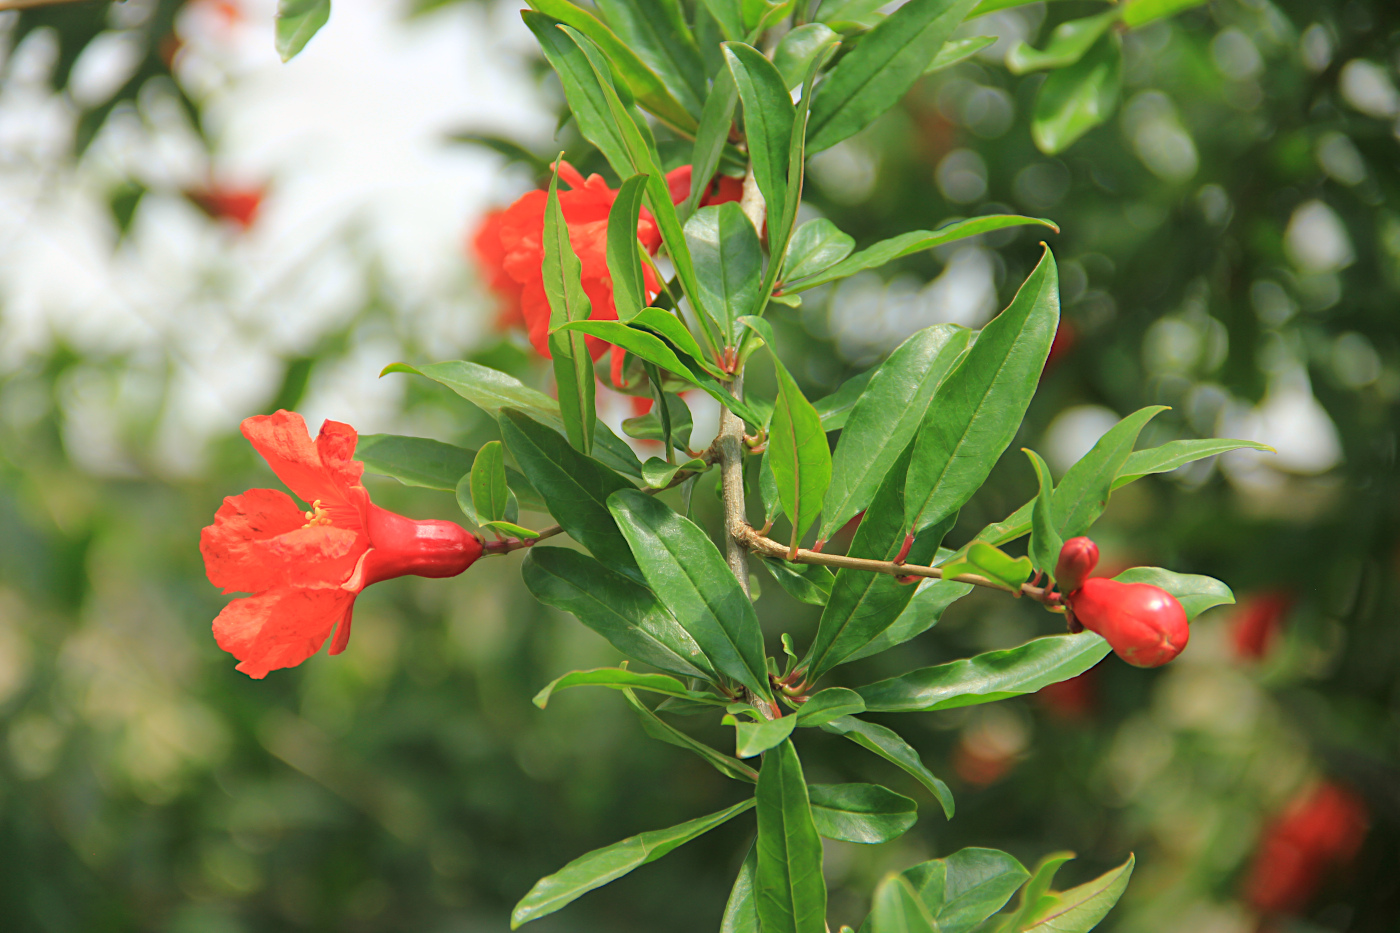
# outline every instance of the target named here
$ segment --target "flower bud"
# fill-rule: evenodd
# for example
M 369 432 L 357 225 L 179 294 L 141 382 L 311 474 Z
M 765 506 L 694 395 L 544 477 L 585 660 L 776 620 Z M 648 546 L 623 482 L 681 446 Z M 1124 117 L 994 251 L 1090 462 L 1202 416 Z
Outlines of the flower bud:
M 1189 625 L 1184 609 L 1171 594 L 1157 586 L 1141 583 L 1125 583 L 1105 578 L 1093 578 L 1084 581 L 1067 599 L 1075 618 L 1087 628 L 1104 637 L 1122 659 L 1137 667 L 1158 667 L 1170 661 L 1184 649 L 1189 638 Z
M 371 547 L 364 558 L 362 585 L 367 586 L 373 583 L 409 574 L 432 578 L 451 577 L 463 572 L 481 556 L 483 549 L 481 540 L 455 523 L 438 520 L 412 520 L 370 503 L 367 524 Z
M 1100 553 L 1097 546 L 1089 537 L 1079 536 L 1065 542 L 1060 552 L 1055 569 L 1056 582 L 1061 593 L 1069 594 L 1080 588 L 1098 563 Z

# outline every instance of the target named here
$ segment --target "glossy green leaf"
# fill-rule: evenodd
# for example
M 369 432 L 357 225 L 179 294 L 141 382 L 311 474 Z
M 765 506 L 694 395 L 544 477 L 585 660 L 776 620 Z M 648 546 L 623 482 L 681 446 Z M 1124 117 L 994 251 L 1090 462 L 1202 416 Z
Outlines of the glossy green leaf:
M 758 858 L 756 846 L 751 846 L 741 866 L 726 904 L 719 933 L 761 933 L 757 908 L 757 899 L 755 890 Z
M 881 786 L 862 783 L 844 784 L 811 784 L 808 789 L 814 821 L 819 834 L 826 838 L 861 844 L 880 844 L 899 837 L 917 822 L 917 806 L 915 801 Z
M 906 527 L 916 532 L 947 522 L 985 482 L 993 466 L 1014 437 L 1035 390 L 1059 321 L 1058 275 L 1054 258 L 1048 248 L 1009 306 L 981 330 L 979 337 L 954 371 L 940 384 L 916 438 L 905 490 Z
M 973 584 L 928 578 L 919 583 L 912 598 L 889 626 L 862 648 L 851 654 L 846 660 L 853 661 L 876 654 L 914 638 L 936 625 L 947 607 L 973 589 Z
M 1074 852 L 1062 851 L 1044 856 L 1038 863 L 1028 880 L 1022 888 L 1017 907 L 1005 921 L 995 926 L 996 933 L 1009 933 L 1020 930 L 1028 923 L 1047 894 L 1056 873 L 1063 864 L 1075 857 Z
M 858 688 L 870 711 L 891 712 L 929 711 L 986 703 L 1035 692 L 1050 684 L 1078 676 L 1102 660 L 1111 650 L 1107 642 L 1088 631 L 1077 634 L 1042 637 L 1013 648 L 983 653 L 970 658 L 924 668 Z
M 801 291 L 851 276 L 864 270 L 878 268 L 896 259 L 962 239 L 1013 226 L 1039 225 L 1058 232 L 1058 227 L 1048 220 L 1017 215 L 987 215 L 948 224 L 936 231 L 916 230 L 882 241 L 856 253 L 815 275 L 805 279 L 789 281 L 784 287 L 787 292 Z
M 698 114 L 707 89 L 704 67 L 698 46 L 688 26 L 679 0 L 598 0 L 597 5 L 616 34 L 662 82 L 673 97 L 692 114 Z
M 1006 67 L 1012 74 L 1021 75 L 1034 71 L 1066 68 L 1078 62 L 1090 48 L 1122 15 L 1121 7 L 1113 7 L 1097 15 L 1063 22 L 1055 28 L 1044 50 L 1038 50 L 1019 40 L 1009 48 L 1006 55 Z
M 642 200 L 647 179 L 639 174 L 625 179 L 618 191 L 609 213 L 607 232 L 606 260 L 612 284 L 614 303 L 618 320 L 625 322 L 633 318 L 647 305 L 644 276 L 637 230 Z
M 1055 155 L 1065 150 L 1087 132 L 1106 121 L 1116 108 L 1120 92 L 1122 63 L 1121 41 L 1111 33 L 1102 38 L 1073 66 L 1053 72 L 1041 87 L 1035 101 L 1031 130 L 1036 147 L 1048 155 Z
M 692 171 L 691 191 L 679 211 L 680 219 L 685 220 L 694 214 L 719 166 L 733 123 L 738 93 L 732 74 L 726 66 L 716 74 L 713 85 L 704 101 L 691 159 Z
M 329 19 L 331 8 L 330 0 L 279 0 L 275 23 L 275 47 L 282 61 L 286 62 L 297 55 Z
M 1125 891 L 1136 860 L 1131 854 L 1123 865 L 1087 883 L 1054 895 L 1053 901 L 1037 910 L 1029 925 L 1022 927 L 1023 933 L 1088 933 L 1106 916 Z
M 1113 488 L 1117 489 L 1146 475 L 1168 472 L 1195 461 L 1238 449 L 1249 449 L 1274 453 L 1274 448 L 1258 442 L 1233 439 L 1192 439 L 1172 441 L 1153 448 L 1135 451 L 1127 458 L 1113 484 Z
M 574 550 L 555 547 L 533 547 L 528 552 L 520 570 L 526 586 L 540 602 L 575 615 L 586 626 L 601 635 L 625 656 L 679 676 L 713 679 L 713 667 L 693 639 L 664 608 L 651 591 L 632 580 L 613 571 L 594 558 Z
M 942 859 L 935 859 L 907 868 L 902 874 L 934 917 L 940 933 L 966 933 L 999 910 L 1031 875 L 1019 861 L 1007 853 L 990 848 L 964 848 Z
M 767 569 L 785 591 L 798 600 L 810 605 L 825 606 L 829 599 L 835 576 L 826 568 L 818 565 L 790 563 L 782 560 L 764 557 L 760 559 L 761 564 Z
M 695 753 L 722 774 L 736 780 L 756 783 L 759 773 L 742 762 L 696 740 L 667 723 L 640 701 L 630 689 L 623 689 L 623 694 L 629 704 L 639 715 L 644 731 L 653 738 Z M 712 709 L 706 705 L 694 707 L 708 712 Z M 668 699 L 665 703 L 678 702 Z
M 898 346 L 878 368 L 851 411 L 832 457 L 832 480 L 822 505 L 823 520 L 817 539 L 825 541 L 856 514 L 868 506 L 887 473 L 918 431 L 938 386 L 966 348 L 972 332 L 956 325 L 938 324 L 919 330 Z
M 1030 576 L 1033 569 L 1031 560 L 1025 557 L 1013 558 L 996 548 L 981 542 L 973 542 L 969 547 L 964 558 L 959 561 L 952 561 L 939 565 L 945 577 L 951 579 L 964 574 L 980 575 L 1014 589 L 1022 585 Z
M 806 23 L 789 30 L 780 41 L 773 55 L 773 63 L 781 76 L 786 87 L 790 90 L 800 85 L 816 60 L 828 49 L 840 42 L 840 36 L 823 23 Z
M 685 223 L 685 236 L 693 258 L 703 307 L 723 335 L 726 345 L 735 345 L 735 320 L 756 310 L 762 274 L 762 253 L 757 233 L 737 202 L 727 202 L 720 205 L 701 208 Z
M 579 897 L 663 856 L 754 806 L 755 800 L 746 800 L 723 810 L 669 828 L 641 833 L 579 857 L 554 874 L 541 879 L 514 908 L 511 917 L 512 929 L 559 910 Z
M 623 177 L 634 175 L 627 145 L 623 138 L 621 129 L 614 120 L 605 94 L 599 80 L 583 50 L 559 28 L 559 19 L 530 10 L 522 11 L 522 19 L 535 36 L 546 58 L 560 78 L 569 108 L 583 136 L 595 145 L 618 174 Z
M 500 441 L 491 441 L 484 445 L 477 454 L 471 472 L 470 486 L 473 508 L 477 516 L 484 522 L 506 519 L 508 493 L 507 480 L 504 463 L 504 450 Z
M 1190 621 L 1198 615 L 1211 607 L 1234 604 L 1235 600 L 1232 591 L 1226 584 L 1209 576 L 1179 573 L 1155 567 L 1134 567 L 1124 571 L 1112 579 L 1126 583 L 1147 583 L 1164 589 L 1180 602 Z
M 359 435 L 354 458 L 363 463 L 367 472 L 391 477 L 406 485 L 450 492 L 455 490 L 458 480 L 469 472 L 477 452 L 430 439 L 388 434 Z
M 851 412 L 877 369 L 873 368 L 847 379 L 836 391 L 813 402 L 822 422 L 823 430 L 828 431 L 843 429 L 848 420 Z
M 872 902 L 871 913 L 866 924 L 862 928 L 862 933 L 940 933 L 931 913 L 918 897 L 910 884 L 901 874 L 891 874 L 886 876 L 877 889 Z
M 380 375 L 397 372 L 420 375 L 438 382 L 469 401 L 492 417 L 497 417 L 503 409 L 518 409 L 535 420 L 562 432 L 563 428 L 557 402 L 548 396 L 495 369 L 466 361 L 451 361 L 415 367 L 402 363 L 390 364 Z M 606 466 L 633 476 L 640 476 L 640 462 L 629 446 L 604 425 L 598 424 L 593 455 Z
M 567 436 L 574 447 L 586 455 L 591 452 L 596 422 L 596 383 L 592 357 L 583 334 L 557 331 L 562 324 L 586 321 L 592 314 L 591 303 L 582 286 L 582 265 L 574 251 L 558 197 L 558 170 L 551 177 L 547 197 L 542 238 L 543 253 L 542 279 L 550 310 L 548 341 L 558 393 L 558 401 Z
M 520 412 L 506 409 L 500 419 L 502 438 L 524 473 L 549 506 L 550 512 L 565 531 L 608 567 L 639 580 L 641 573 L 632 557 L 632 552 L 607 507 L 608 496 L 617 490 L 633 488 L 629 482 L 597 461 L 580 453 L 557 434 Z
M 1035 471 L 1039 486 L 1039 491 L 1034 502 L 1031 519 L 1032 529 L 1029 551 L 1030 559 L 1036 568 L 1052 575 L 1064 540 L 1059 532 L 1054 499 L 1055 488 L 1048 466 L 1038 454 L 1031 450 L 1023 448 Z M 973 548 L 990 548 L 986 543 L 977 542 Z
M 483 522 L 481 527 L 498 533 L 504 536 L 526 539 L 533 539 L 541 537 L 541 533 L 518 524 L 505 520 L 492 520 Z
M 650 586 L 664 606 L 686 628 L 719 673 L 724 674 L 763 697 L 771 698 L 762 635 L 754 609 L 712 541 L 702 529 L 660 502 L 636 490 L 624 489 L 614 494 L 607 502 Z
M 715 695 L 691 691 L 680 681 L 670 675 L 637 672 L 622 668 L 600 668 L 589 670 L 573 671 L 558 678 L 546 685 L 533 699 L 534 704 L 541 709 L 545 708 L 552 695 L 560 690 L 582 686 L 599 686 L 617 690 L 643 690 L 681 699 L 724 707 L 728 701 Z
M 938 801 L 948 819 L 953 818 L 955 806 L 951 792 L 946 785 L 924 766 L 916 751 L 895 732 L 883 726 L 861 720 L 853 716 L 845 716 L 821 726 L 826 731 L 841 735 L 899 767 L 919 781 Z
M 782 77 L 774 65 L 761 52 L 743 43 L 729 42 L 724 44 L 724 54 L 742 102 L 745 132 L 755 179 L 764 198 L 769 219 L 770 245 L 774 244 L 775 220 L 785 216 L 790 149 L 796 109 Z
M 708 464 L 698 458 L 675 464 L 669 464 L 658 458 L 650 458 L 643 466 L 643 479 L 647 486 L 654 489 L 665 489 L 675 484 L 677 474 L 683 471 L 694 473 L 705 472 L 708 468 Z
M 847 258 L 854 249 L 854 239 L 842 231 L 832 222 L 823 217 L 803 224 L 796 228 L 789 243 L 784 264 L 783 278 L 793 280 L 814 275 Z
M 1208 0 L 1129 0 L 1124 6 L 1122 17 L 1125 25 L 1131 28 L 1137 28 L 1159 19 L 1165 18 L 1205 4 Z
M 724 717 L 724 723 L 736 727 L 736 757 L 742 759 L 750 758 L 767 751 L 787 739 L 797 724 L 796 715 L 787 715 L 777 719 L 754 722 L 743 721 L 731 716 Z
M 1102 513 L 1114 484 L 1131 452 L 1143 427 L 1157 414 L 1165 410 L 1167 406 L 1151 406 L 1139 410 L 1121 420 L 1098 440 L 1087 454 L 1069 468 L 1054 491 L 1053 501 L 1054 524 L 1059 534 L 1066 539 L 1085 534 Z M 1047 567 L 1054 568 L 1053 560 Z
M 826 888 L 822 872 L 822 846 L 812 815 L 806 784 L 799 759 L 791 741 L 786 740 L 765 756 L 756 790 L 758 832 L 756 846 L 758 854 L 756 870 L 757 911 L 763 933 L 825 933 Z
M 798 724 L 804 727 L 814 727 L 823 725 L 843 716 L 858 714 L 865 711 L 865 704 L 859 694 L 852 690 L 840 687 L 832 687 L 817 692 L 798 708 L 797 715 Z
M 694 337 L 682 322 L 673 313 L 657 308 L 646 308 L 630 322 L 635 327 L 645 328 L 663 338 L 672 345 L 678 354 L 684 354 L 683 359 L 692 360 L 711 375 L 720 378 L 728 378 L 706 355 Z
M 675 98 L 662 81 L 642 60 L 632 48 L 592 14 L 568 0 L 530 0 L 530 5 L 536 10 L 576 30 L 602 50 L 613 68 L 622 79 L 633 97 L 644 107 L 659 118 L 684 132 L 693 132 L 696 126 L 695 117 Z
M 974 5 L 975 0 L 910 0 L 866 34 L 850 53 L 844 56 L 821 84 L 812 107 L 807 146 L 809 154 L 821 151 L 855 134 L 895 105 L 915 82 Z
M 967 60 L 997 41 L 997 36 L 974 36 L 964 38 L 947 40 L 923 73 L 926 75 L 941 71 Z
M 771 325 L 759 318 L 745 317 L 742 322 L 764 338 L 773 360 L 778 384 L 778 395 L 769 429 L 769 460 L 784 513 L 788 516 L 793 528 L 792 539 L 794 547 L 815 520 L 832 477 L 832 456 L 819 416 L 778 357 Z

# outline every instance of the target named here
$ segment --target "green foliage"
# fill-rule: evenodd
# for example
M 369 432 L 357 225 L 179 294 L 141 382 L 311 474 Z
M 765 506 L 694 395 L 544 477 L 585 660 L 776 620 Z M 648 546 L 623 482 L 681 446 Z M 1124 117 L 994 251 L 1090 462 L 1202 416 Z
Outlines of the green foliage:
M 276 16 L 276 48 L 284 63 L 296 56 L 327 22 L 331 11 L 331 0 L 279 0 Z
M 822 872 L 822 847 L 814 819 L 801 764 L 791 741 L 783 741 L 774 752 L 765 757 L 756 790 L 758 834 L 756 843 L 757 861 L 753 887 L 761 928 L 767 933 L 825 933 L 826 890 Z

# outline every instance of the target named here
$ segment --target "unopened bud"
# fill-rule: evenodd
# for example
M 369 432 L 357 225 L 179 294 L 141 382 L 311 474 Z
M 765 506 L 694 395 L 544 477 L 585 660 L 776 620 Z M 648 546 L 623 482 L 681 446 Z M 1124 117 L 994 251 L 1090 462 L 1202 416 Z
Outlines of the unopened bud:
M 1084 581 L 1067 599 L 1076 620 L 1106 639 L 1120 658 L 1137 667 L 1158 667 L 1172 660 L 1184 649 L 1189 638 L 1189 625 L 1184 609 L 1171 594 L 1157 586 L 1141 583 L 1125 583 L 1105 578 L 1093 578 Z
M 1067 595 L 1079 589 L 1098 563 L 1100 553 L 1097 546 L 1089 537 L 1079 536 L 1065 542 L 1060 552 L 1055 569 L 1055 577 L 1060 592 Z

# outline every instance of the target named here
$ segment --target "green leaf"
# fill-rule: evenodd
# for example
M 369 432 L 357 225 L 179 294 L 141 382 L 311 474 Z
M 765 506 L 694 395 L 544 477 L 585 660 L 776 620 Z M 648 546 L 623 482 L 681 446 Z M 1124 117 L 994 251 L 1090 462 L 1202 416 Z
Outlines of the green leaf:
M 1216 606 L 1234 604 L 1235 600 L 1231 589 L 1222 582 L 1208 576 L 1177 573 L 1157 567 L 1134 567 L 1124 571 L 1112 579 L 1126 583 L 1146 583 L 1160 587 L 1176 598 L 1186 612 L 1189 621 L 1206 610 Z
M 821 726 L 843 716 L 858 714 L 865 711 L 864 700 L 854 691 L 846 688 L 832 687 L 817 692 L 798 708 L 796 717 L 800 726 L 807 727 Z
M 631 162 L 621 129 L 613 119 L 608 101 L 600 82 L 583 50 L 559 28 L 559 19 L 529 10 L 522 11 L 522 19 L 537 39 L 546 58 L 560 78 L 568 105 L 582 135 L 596 146 L 616 172 L 623 177 L 631 176 Z
M 868 922 L 862 928 L 862 933 L 940 933 L 933 916 L 920 900 L 910 884 L 902 875 L 890 874 L 885 877 L 875 893 Z
M 876 654 L 903 643 L 921 634 L 937 624 L 947 607 L 973 589 L 973 584 L 928 578 L 919 583 L 912 598 L 891 624 L 874 639 L 848 657 L 846 661 L 853 661 Z
M 926 75 L 941 71 L 965 61 L 997 41 L 997 36 L 976 36 L 964 38 L 947 40 L 923 73 Z
M 562 432 L 563 427 L 558 405 L 552 398 L 526 386 L 514 377 L 482 365 L 464 361 L 451 361 L 415 367 L 400 363 L 390 364 L 380 375 L 397 372 L 420 375 L 438 382 L 469 401 L 494 418 L 507 408 L 519 409 L 534 420 L 548 425 Z M 610 468 L 640 477 L 640 462 L 629 446 L 604 425 L 598 424 L 593 455 Z
M 1194 439 L 1172 441 L 1153 448 L 1135 451 L 1127 458 L 1113 484 L 1113 488 L 1117 489 L 1146 475 L 1172 471 L 1190 462 L 1238 449 L 1249 449 L 1273 453 L 1275 448 L 1253 441 L 1230 439 Z
M 701 0 L 706 9 L 718 24 L 726 39 L 742 39 L 746 34 L 743 18 L 742 5 L 742 0 Z
M 840 36 L 823 23 L 808 23 L 789 30 L 779 43 L 773 55 L 773 63 L 781 76 L 786 88 L 792 89 L 801 84 L 816 60 L 829 48 L 840 43 Z
M 618 190 L 609 214 L 607 233 L 606 260 L 612 284 L 614 301 L 618 320 L 625 322 L 633 318 L 648 304 L 644 284 L 644 277 L 637 229 L 646 180 L 646 176 L 634 175 L 625 180 Z
M 713 86 L 704 102 L 691 159 L 692 170 L 691 191 L 679 211 L 680 219 L 687 219 L 694 214 L 719 165 L 733 122 L 738 93 L 733 77 L 728 68 L 722 68 L 715 77 Z
M 470 488 L 474 512 L 484 523 L 506 518 L 507 501 L 509 492 L 505 470 L 503 445 L 498 441 L 491 441 L 483 446 L 477 454 L 471 472 Z
M 736 730 L 736 757 L 742 759 L 753 757 L 769 750 L 788 738 L 797 724 L 796 715 L 783 716 L 777 719 L 760 721 L 751 723 L 740 720 L 731 715 L 723 717 L 724 724 L 733 725 Z
M 1032 562 L 1028 557 L 1013 558 L 996 548 L 980 542 L 975 542 L 968 548 L 967 561 L 971 568 L 969 571 L 955 571 L 948 565 L 943 565 L 945 576 L 952 577 L 962 572 L 970 572 L 1004 584 L 1014 589 L 1020 587 L 1030 577 L 1032 570 Z
M 1062 865 L 1075 857 L 1074 852 L 1062 851 L 1044 856 L 1039 862 L 1021 891 L 1016 911 L 1012 913 L 1009 919 L 996 927 L 997 933 L 1008 933 L 1021 930 L 1033 915 L 1048 891 L 1055 875 Z
M 1055 28 L 1045 49 L 1037 50 L 1019 40 L 1011 46 L 1006 55 L 1006 67 L 1012 74 L 1021 75 L 1034 71 L 1065 68 L 1078 62 L 1090 48 L 1122 15 L 1122 8 L 1115 7 L 1097 15 L 1064 22 Z
M 1120 91 L 1122 63 L 1121 41 L 1112 33 L 1102 38 L 1075 65 L 1052 73 L 1041 87 L 1035 101 L 1031 131 L 1036 146 L 1047 155 L 1055 155 L 1065 150 L 1087 132 L 1107 120 L 1116 108 Z
M 755 179 L 766 203 L 769 220 L 770 247 L 775 244 L 776 220 L 786 216 L 787 179 L 793 126 L 796 118 L 796 109 L 782 77 L 775 66 L 757 50 L 740 42 L 726 42 L 723 47 L 727 65 L 734 78 L 743 107 L 745 131 Z
M 1014 648 L 983 653 L 970 658 L 924 668 L 858 688 L 870 711 L 889 712 L 919 712 L 981 704 L 1035 692 L 1050 684 L 1077 676 L 1095 665 L 1112 650 L 1106 642 L 1090 631 L 1077 634 L 1041 637 Z
M 800 601 L 812 605 L 825 606 L 829 598 L 835 576 L 826 568 L 818 565 L 789 563 L 779 559 L 763 557 L 759 560 L 785 591 Z
M 677 449 L 688 450 L 693 424 L 693 417 L 688 406 L 680 396 L 667 392 L 664 396 L 670 420 L 672 442 Z M 655 408 L 647 414 L 627 419 L 622 422 L 623 433 L 630 437 L 642 440 L 665 441 L 662 422 Z M 647 460 L 642 470 L 644 480 L 653 486 L 652 477 L 648 477 L 648 465 L 653 461 Z M 706 466 L 701 461 L 700 470 Z
M 815 784 L 808 786 L 813 818 L 819 834 L 826 838 L 861 844 L 879 844 L 897 838 L 913 826 L 917 819 L 917 806 L 915 801 L 879 785 L 852 783 L 835 785 Z
M 827 432 L 844 428 L 854 407 L 877 369 L 871 369 L 847 379 L 834 393 L 812 402 L 821 417 L 823 429 Z
M 1123 10 L 1123 23 L 1130 28 L 1137 28 L 1152 22 L 1204 4 L 1208 0 L 1128 0 Z
M 944 858 L 921 863 L 905 870 L 902 874 L 934 917 L 940 933 L 966 933 L 999 910 L 1030 875 L 1017 859 L 1002 851 L 985 848 L 964 848 Z
M 845 716 L 821 726 L 826 731 L 841 735 L 901 768 L 921 783 L 939 802 L 947 818 L 951 819 L 954 814 L 954 800 L 947 785 L 930 772 L 923 764 L 916 751 L 895 732 L 883 726 L 861 720 L 853 716 Z
M 826 888 L 822 873 L 822 846 L 812 815 L 806 784 L 799 759 L 791 741 L 786 740 L 764 758 L 756 790 L 758 831 L 757 842 L 756 891 L 761 929 L 766 933 L 825 933 Z
M 1028 926 L 1023 927 L 1024 933 L 1088 933 L 1102 920 L 1117 902 L 1126 888 L 1134 866 L 1134 858 L 1131 854 L 1123 865 L 1087 883 L 1054 895 L 1053 901 L 1039 909 Z
M 756 783 L 759 773 L 742 762 L 692 738 L 664 721 L 657 714 L 640 702 L 631 689 L 623 689 L 624 696 L 640 717 L 644 731 L 653 738 L 695 753 L 725 776 L 750 783 Z M 676 702 L 668 699 L 665 703 Z
M 543 709 L 554 693 L 567 688 L 582 686 L 600 686 L 618 690 L 626 689 L 643 690 L 681 699 L 723 707 L 729 702 L 725 699 L 714 695 L 692 691 L 686 688 L 682 682 L 668 675 L 636 672 L 623 668 L 600 668 L 589 670 L 573 671 L 558 678 L 546 685 L 532 700 L 536 706 Z
M 759 921 L 755 891 L 758 855 L 756 846 L 751 846 L 741 866 L 727 901 L 721 924 L 720 933 L 760 933 Z
M 784 285 L 785 292 L 797 292 L 851 276 L 859 272 L 880 267 L 896 259 L 962 239 L 1013 226 L 1040 225 L 1057 232 L 1059 228 L 1050 220 L 1014 215 L 987 215 L 948 224 L 936 231 L 916 230 L 882 241 L 856 253 L 815 275 L 799 281 L 789 281 Z
M 505 409 L 500 420 L 503 440 L 525 474 L 549 506 L 550 512 L 566 532 L 610 568 L 640 580 L 641 573 L 632 557 L 632 552 L 607 507 L 608 496 L 618 490 L 633 488 L 629 482 L 597 461 L 578 452 L 557 434 L 518 411 Z
M 754 608 L 705 531 L 660 502 L 636 490 L 623 488 L 608 499 L 608 506 L 630 545 L 645 578 L 661 602 L 687 630 L 718 671 L 740 683 L 762 697 L 771 698 L 761 632 Z
M 276 50 L 284 63 L 299 54 L 310 40 L 328 21 L 331 9 L 330 0 L 279 0 L 276 16 L 275 42 Z
M 645 832 L 583 855 L 556 873 L 541 879 L 514 908 L 511 917 L 512 930 L 530 921 L 557 911 L 579 897 L 663 856 L 754 806 L 755 800 L 749 799 L 720 811 L 665 829 Z
M 791 14 L 796 0 L 741 0 L 744 23 L 749 36 L 755 38 L 766 30 Z
M 724 337 L 726 345 L 735 345 L 735 320 L 756 310 L 762 273 L 762 255 L 758 235 L 738 203 L 729 202 L 719 205 L 701 208 L 685 223 L 685 236 L 693 258 L 704 312 L 710 315 Z
M 631 320 L 630 325 L 650 330 L 665 339 L 688 361 L 692 360 L 711 375 L 720 378 L 728 378 L 727 374 L 718 369 L 707 357 L 694 337 L 680 320 L 673 313 L 657 308 L 647 308 Z
M 1054 491 L 1053 502 L 1054 524 L 1060 535 L 1067 539 L 1085 534 L 1102 513 L 1116 478 L 1120 473 L 1142 429 L 1157 414 L 1165 410 L 1167 406 L 1151 406 L 1139 410 L 1121 420 L 1098 440 L 1090 451 L 1067 471 Z M 1046 569 L 1054 569 L 1053 560 Z
M 567 548 L 531 547 L 522 564 L 522 576 L 526 586 L 539 602 L 573 614 L 586 626 L 601 635 L 625 656 L 683 677 L 715 678 L 712 666 L 694 640 L 664 608 L 649 589 L 613 571 L 591 556 Z
M 867 507 L 891 467 L 918 431 L 938 386 L 970 342 L 971 331 L 956 325 L 940 324 L 924 328 L 908 338 L 879 366 L 851 411 L 832 458 L 832 481 L 823 503 L 823 520 L 817 539 L 825 541 L 856 514 Z
M 782 514 L 782 505 L 776 477 L 772 469 L 771 447 L 766 447 L 760 461 L 760 473 L 759 480 L 761 497 L 764 508 L 765 522 L 770 523 Z
M 661 80 L 628 45 L 593 15 L 568 0 L 530 0 L 530 5 L 536 10 L 576 30 L 605 52 L 611 66 L 623 80 L 630 93 L 641 105 L 663 121 L 686 133 L 694 132 L 696 120 L 672 94 Z
M 541 537 L 541 533 L 512 522 L 505 520 L 492 520 L 481 523 L 481 527 L 497 532 L 502 535 L 518 537 L 524 539 L 533 539 Z
M 450 492 L 454 491 L 460 478 L 470 472 L 476 452 L 430 439 L 388 434 L 359 435 L 354 456 L 371 473 L 392 477 L 405 485 Z
M 621 40 L 630 48 L 661 81 L 674 98 L 690 112 L 699 114 L 707 88 L 704 67 L 697 44 L 691 33 L 678 0 L 598 0 L 598 6 Z
M 842 231 L 832 222 L 823 217 L 803 224 L 796 228 L 789 244 L 784 262 L 784 279 L 795 280 L 814 275 L 847 258 L 854 249 L 854 239 Z
M 680 464 L 668 464 L 658 458 L 650 458 L 643 466 L 643 477 L 648 487 L 655 489 L 665 489 L 674 484 L 675 476 L 682 471 L 703 472 L 708 469 L 708 465 L 701 459 L 692 459 Z
M 1031 560 L 1035 567 L 1049 574 L 1053 574 L 1064 539 L 1058 531 L 1054 503 L 1054 484 L 1048 466 L 1038 454 L 1027 448 L 1023 448 L 1036 473 L 1039 485 L 1039 491 L 1032 509 L 1032 532 L 1029 550 Z M 991 548 L 987 544 L 978 542 L 972 548 Z
M 795 548 L 820 511 L 822 499 L 832 479 L 832 456 L 819 416 L 777 355 L 771 326 L 761 318 L 745 317 L 740 320 L 763 338 L 773 359 L 778 383 L 778 396 L 769 430 L 770 462 L 783 510 L 792 522 L 792 543 Z
M 948 521 L 985 482 L 997 460 L 1014 437 L 1035 390 L 1057 328 L 1059 316 L 1058 279 L 1054 257 L 1048 248 L 1007 309 L 986 325 L 958 367 L 940 384 L 916 438 L 905 490 L 906 527 L 916 532 Z
M 557 194 L 558 176 L 557 165 L 548 190 L 542 238 L 543 250 L 542 279 L 550 308 L 549 345 L 558 392 L 558 400 L 566 432 L 572 445 L 584 454 L 591 453 L 596 421 L 595 397 L 596 385 L 592 357 L 582 334 L 557 331 L 562 324 L 585 321 L 592 315 L 591 303 L 582 286 L 582 265 L 574 251 Z
M 819 152 L 855 134 L 891 108 L 915 82 L 974 5 L 975 0 L 910 0 L 864 36 L 851 52 L 845 55 L 822 83 L 812 106 L 807 149 L 809 153 Z

